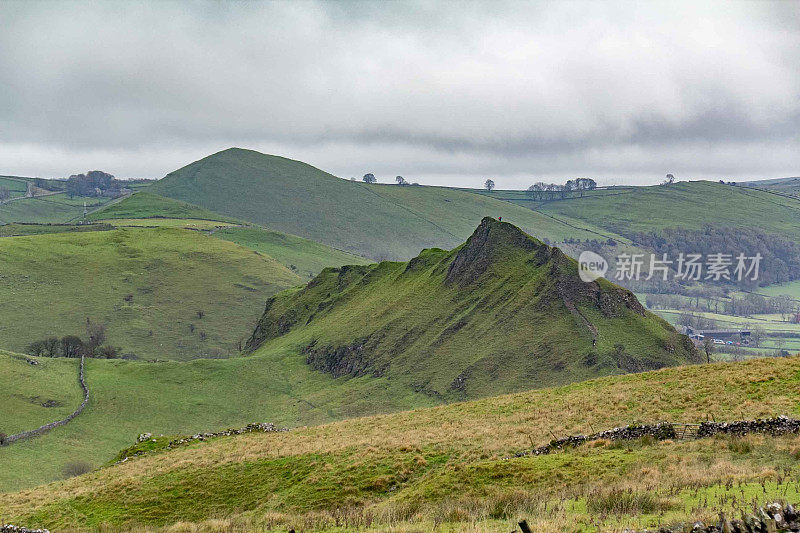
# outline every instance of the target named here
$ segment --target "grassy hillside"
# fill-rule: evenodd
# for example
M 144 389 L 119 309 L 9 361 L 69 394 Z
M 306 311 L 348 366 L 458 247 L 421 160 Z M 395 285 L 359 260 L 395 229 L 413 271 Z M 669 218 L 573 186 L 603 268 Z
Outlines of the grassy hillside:
M 231 243 L 193 231 L 159 228 L 67 233 L 1 238 L 0 245 L 3 267 L 0 279 L 0 347 L 22 352 L 29 343 L 47 336 L 83 335 L 86 319 L 107 324 L 108 342 L 142 358 L 179 359 L 207 356 L 226 356 L 237 352 L 236 343 L 251 332 L 267 297 L 280 290 L 302 282 L 299 277 L 272 259 Z
M 59 193 L 46 196 L 33 198 L 23 198 L 0 205 L 0 223 L 22 222 L 27 223 L 66 223 L 76 221 L 82 218 L 84 210 L 84 201 L 92 209 L 108 202 L 108 198 L 70 198 L 64 193 Z
M 0 350 L 0 388 L 3 392 L 0 406 L 0 432 L 11 434 L 35 428 L 52 421 L 60 419 L 73 411 L 81 403 L 82 393 L 77 380 L 77 360 L 59 358 L 57 359 L 33 358 Z M 29 361 L 35 361 L 37 365 L 32 365 Z
M 428 250 L 409 264 L 391 263 L 326 270 L 306 288 L 287 291 L 271 304 L 269 313 L 293 314 L 287 307 L 296 306 L 298 324 L 308 324 L 266 341 L 254 354 L 244 358 L 161 363 L 91 360 L 86 368 L 93 401 L 77 421 L 37 440 L 0 450 L 0 460 L 7 467 L 0 472 L 0 487 L 8 490 L 59 478 L 61 466 L 73 457 L 76 442 L 87 459 L 99 466 L 140 432 L 174 434 L 264 420 L 291 426 L 434 405 L 442 402 L 580 379 L 584 377 L 680 363 L 689 357 L 680 337 L 660 319 L 641 310 L 628 292 L 604 282 L 597 285 L 575 281 L 574 263 L 507 224 L 486 220 L 466 245 L 454 251 Z M 302 349 L 316 339 L 313 352 L 320 356 L 322 347 L 354 342 L 377 330 L 381 333 L 365 343 L 369 359 L 358 349 L 341 352 L 361 356 L 353 367 L 344 359 L 326 371 L 319 358 L 312 362 Z M 121 230 L 102 233 L 167 231 L 214 241 L 196 232 L 165 230 Z M 592 348 L 592 333 L 582 320 L 589 320 L 597 333 L 597 347 Z M 566 308 L 565 297 L 586 319 L 579 319 Z M 271 328 L 269 320 L 262 320 L 259 337 Z M 34 459 L 43 466 L 33 471 L 25 467 Z M 318 311 L 309 322 L 305 306 Z
M 63 478 L 62 467 L 71 461 L 82 460 L 100 467 L 145 431 L 157 434 L 188 434 L 226 427 L 239 427 L 254 421 L 270 421 L 287 426 L 316 424 L 349 417 L 436 405 L 437 401 L 384 378 L 334 379 L 328 375 L 311 370 L 296 350 L 276 343 L 269 352 L 245 358 L 158 362 L 87 359 L 87 384 L 90 389 L 90 402 L 84 413 L 69 424 L 36 439 L 0 448 L 0 492 L 20 489 Z M 39 358 L 40 366 L 32 367 L 3 352 L 0 357 L 0 405 L 12 407 L 23 405 L 31 412 L 1 409 L 0 431 L 36 428 L 47 414 L 28 401 L 31 396 L 58 400 L 66 405 L 69 394 L 79 397 L 73 362 L 62 359 Z M 0 517 L 7 517 L 0 504 Z M 255 310 L 263 309 L 263 302 Z
M 742 183 L 742 185 L 763 189 L 784 194 L 797 195 L 800 193 L 800 177 L 789 177 L 787 178 L 781 178 L 764 180 L 760 180 Z
M 749 509 L 751 501 L 797 500 L 799 436 L 718 438 L 695 441 L 637 441 L 615 445 L 606 441 L 545 456 L 514 457 L 515 453 L 564 435 L 647 421 L 698 422 L 713 414 L 717 421 L 799 413 L 800 357 L 663 369 L 655 372 L 603 378 L 571 385 L 452 405 L 297 429 L 288 433 L 254 434 L 219 439 L 131 459 L 123 464 L 21 493 L 0 495 L 0 511 L 7 521 L 54 528 L 105 526 L 105 530 L 175 524 L 187 530 L 336 529 L 337 525 L 372 531 L 398 530 L 509 531 L 525 516 L 537 532 L 586 531 L 620 531 L 625 527 L 650 527 L 698 517 L 716 518 L 718 510 Z
M 34 235 L 54 233 L 64 233 L 94 231 L 104 231 L 114 229 L 113 225 L 100 223 L 82 224 L 30 224 L 10 223 L 8 224 L 0 225 L 0 237 Z
M 708 224 L 730 227 L 760 228 L 765 231 L 800 238 L 800 200 L 768 192 L 704 181 L 694 182 L 682 182 L 667 186 L 640 187 L 591 191 L 584 197 L 528 205 L 541 213 L 583 221 L 601 226 L 607 230 L 624 235 L 640 232 L 660 231 L 664 228 L 675 227 L 691 229 L 699 229 Z
M 273 297 L 247 348 L 270 350 L 273 341 L 296 346 L 312 368 L 336 376 L 382 376 L 437 399 L 457 400 L 573 381 L 599 375 L 656 368 L 683 363 L 695 355 L 691 342 L 658 317 L 646 312 L 631 293 L 604 280 L 586 284 L 578 278 L 575 261 L 521 232 L 515 226 L 486 217 L 464 245 L 452 251 L 428 249 L 408 263 L 393 263 L 326 269 L 306 287 Z
M 577 238 L 597 238 L 593 234 L 512 204 L 468 192 L 444 188 L 367 184 L 342 180 L 302 162 L 240 149 L 230 149 L 212 155 L 173 172 L 149 188 L 149 192 L 196 204 L 213 211 L 263 225 L 271 229 L 300 236 L 372 259 L 409 258 L 428 247 L 453 247 L 464 241 L 484 216 L 502 216 L 535 236 L 558 240 L 569 236 Z
M 325 268 L 353 264 L 367 264 L 367 259 L 345 252 L 334 249 L 319 243 L 291 235 L 272 231 L 255 226 L 222 228 L 214 233 L 214 237 L 230 241 L 251 249 L 256 250 L 272 257 L 295 272 L 303 278 L 313 277 Z
M 234 218 L 227 217 L 192 204 L 175 200 L 147 192 L 139 192 L 127 198 L 91 213 L 87 219 L 92 220 L 123 219 L 140 219 L 153 217 L 179 219 L 197 219 L 228 222 L 236 222 Z
M 0 187 L 4 187 L 8 189 L 12 198 L 14 197 L 23 196 L 27 189 L 26 179 L 14 176 L 0 176 Z

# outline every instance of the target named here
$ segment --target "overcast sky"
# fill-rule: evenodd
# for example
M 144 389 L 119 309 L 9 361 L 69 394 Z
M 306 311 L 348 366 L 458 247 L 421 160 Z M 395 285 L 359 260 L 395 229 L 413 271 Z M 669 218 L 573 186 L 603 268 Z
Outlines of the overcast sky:
M 491 176 L 501 188 L 523 188 L 536 181 L 589 176 L 604 184 L 658 182 L 669 171 L 679 178 L 768 178 L 800 175 L 800 2 L 698 3 L 559 3 L 329 2 L 211 3 L 0 2 L 0 174 L 58 177 L 97 168 L 122 177 L 159 177 L 194 160 L 234 145 L 299 159 L 346 178 L 373 172 L 384 182 L 399 174 L 421 183 L 475 186 Z

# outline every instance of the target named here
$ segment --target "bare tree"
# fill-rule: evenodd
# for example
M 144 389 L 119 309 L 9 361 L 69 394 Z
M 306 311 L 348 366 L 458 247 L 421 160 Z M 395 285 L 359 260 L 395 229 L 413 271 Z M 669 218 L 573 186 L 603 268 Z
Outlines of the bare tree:
M 706 336 L 703 341 L 703 348 L 707 358 L 707 362 L 710 363 L 711 359 L 711 354 L 713 354 L 715 350 L 715 346 L 712 337 Z
M 669 185 L 674 183 L 675 182 L 675 178 L 674 175 L 670 174 L 667 174 L 664 183 L 665 185 Z
M 87 316 L 86 325 L 86 335 L 88 340 L 86 347 L 89 354 L 93 354 L 97 348 L 105 342 L 106 336 L 106 326 L 101 323 L 93 323 Z

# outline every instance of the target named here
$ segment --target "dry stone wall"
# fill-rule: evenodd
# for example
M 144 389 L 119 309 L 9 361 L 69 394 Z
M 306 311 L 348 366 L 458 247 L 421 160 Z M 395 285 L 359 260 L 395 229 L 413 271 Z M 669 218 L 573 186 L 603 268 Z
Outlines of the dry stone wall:
M 82 413 L 89 401 L 89 392 L 85 382 L 85 359 L 82 355 L 80 362 L 79 369 L 79 380 L 83 393 L 83 398 L 82 402 L 78 408 L 63 419 L 52 422 L 35 429 L 8 436 L 0 444 L 7 445 L 23 440 L 44 434 L 57 427 L 65 425 Z M 1 529 L 0 533 L 4 533 Z

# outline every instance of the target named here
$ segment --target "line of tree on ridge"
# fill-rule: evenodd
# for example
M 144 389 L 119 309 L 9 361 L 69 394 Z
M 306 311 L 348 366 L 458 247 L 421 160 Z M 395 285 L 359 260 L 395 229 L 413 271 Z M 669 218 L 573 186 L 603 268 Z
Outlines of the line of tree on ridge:
M 553 200 L 557 198 L 564 199 L 568 197 L 573 193 L 577 193 L 582 197 L 586 191 L 597 189 L 597 183 L 592 178 L 577 178 L 573 180 L 568 180 L 563 184 L 556 184 L 552 183 L 538 182 L 528 187 L 527 194 L 535 200 Z

